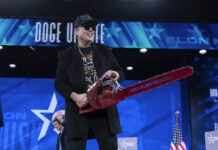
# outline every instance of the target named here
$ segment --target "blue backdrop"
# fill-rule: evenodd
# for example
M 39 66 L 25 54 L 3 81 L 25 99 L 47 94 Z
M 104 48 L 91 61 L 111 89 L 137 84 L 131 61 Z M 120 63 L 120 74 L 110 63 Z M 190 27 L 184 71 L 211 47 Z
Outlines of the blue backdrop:
M 0 89 L 2 104 L 4 122 L 4 126 L 1 130 L 0 147 L 1 150 L 39 150 L 43 149 L 50 150 L 54 150 L 56 145 L 57 138 L 57 134 L 54 130 L 54 127 L 52 123 L 52 118 L 58 110 L 64 110 L 65 106 L 64 99 L 54 90 L 54 80 L 52 79 L 15 78 L 0 78 Z M 120 119 L 123 131 L 124 132 L 117 137 L 138 137 L 138 149 L 141 150 L 149 149 L 158 150 L 169 150 L 175 124 L 176 120 L 175 111 L 180 109 L 181 113 L 180 118 L 182 132 L 188 149 L 190 148 L 190 129 L 189 131 L 190 122 L 185 120 L 189 120 L 189 115 L 184 115 L 184 112 L 182 108 L 184 104 L 188 102 L 187 98 L 182 100 L 181 84 L 179 81 L 127 99 L 119 104 L 118 105 Z M 99 149 L 98 148 L 95 140 L 89 140 L 87 146 L 87 150 Z M 125 87 L 139 81 L 124 81 L 121 85 Z
M 218 35 L 217 31 L 218 27 L 218 24 L 208 24 L 180 23 L 169 23 L 147 22 L 135 22 L 113 21 L 99 21 L 99 24 L 97 25 L 95 38 L 94 42 L 104 44 L 114 48 L 149 48 L 172 49 L 218 49 Z M 32 46 L 71 46 L 76 41 L 73 29 L 73 25 L 72 21 L 68 22 L 65 20 L 57 20 L 35 19 L 14 19 L 0 18 L 0 45 Z
M 190 77 L 190 85 L 191 83 L 190 90 L 191 109 L 192 125 L 192 145 L 193 150 L 205 150 L 205 132 L 207 131 L 211 131 L 218 130 L 218 61 L 217 57 L 211 57 L 207 56 L 209 57 L 196 57 L 190 62 L 195 69 L 195 73 L 194 75 Z

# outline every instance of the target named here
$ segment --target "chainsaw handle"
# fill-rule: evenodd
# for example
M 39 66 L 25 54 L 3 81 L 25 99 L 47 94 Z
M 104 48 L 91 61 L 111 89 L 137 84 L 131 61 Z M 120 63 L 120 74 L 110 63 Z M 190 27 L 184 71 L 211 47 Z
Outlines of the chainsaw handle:
M 116 79 L 116 75 L 115 71 L 110 70 L 108 70 L 112 72 L 111 73 L 109 77 L 107 74 L 108 71 L 104 73 L 100 79 L 101 80 L 106 79 L 104 78 L 112 79 Z M 118 73 L 118 75 L 119 75 L 119 74 Z

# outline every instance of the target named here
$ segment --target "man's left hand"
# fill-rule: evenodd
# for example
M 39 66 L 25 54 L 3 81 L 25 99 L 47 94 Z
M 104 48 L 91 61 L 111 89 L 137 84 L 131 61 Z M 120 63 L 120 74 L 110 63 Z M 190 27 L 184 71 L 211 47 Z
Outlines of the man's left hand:
M 103 74 L 105 75 L 105 76 L 111 79 L 112 78 L 116 79 L 117 81 L 119 78 L 119 73 L 117 71 L 109 70 Z

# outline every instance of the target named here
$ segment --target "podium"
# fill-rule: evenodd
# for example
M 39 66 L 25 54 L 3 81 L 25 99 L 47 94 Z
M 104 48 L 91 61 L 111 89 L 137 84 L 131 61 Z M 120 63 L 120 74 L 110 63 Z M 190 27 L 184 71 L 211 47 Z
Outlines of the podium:
M 127 137 L 125 138 L 118 138 L 118 150 L 138 150 L 137 144 L 138 146 L 137 141 L 137 137 Z
M 217 150 L 218 148 L 218 131 L 207 131 L 209 132 L 205 132 L 205 136 L 206 150 Z

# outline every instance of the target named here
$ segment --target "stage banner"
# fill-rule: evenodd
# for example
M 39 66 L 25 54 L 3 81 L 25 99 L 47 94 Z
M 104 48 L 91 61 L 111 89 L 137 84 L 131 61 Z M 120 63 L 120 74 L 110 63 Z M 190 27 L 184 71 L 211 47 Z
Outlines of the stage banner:
M 147 22 L 136 22 L 114 21 L 99 21 L 99 24 L 97 25 L 95 37 L 94 42 L 104 44 L 109 46 L 113 48 L 147 48 L 170 49 L 218 49 L 218 24 L 205 24 L 183 23 L 169 23 Z M 66 47 L 71 45 L 76 42 L 75 35 L 73 29 L 73 21 L 60 20 L 32 19 L 10 19 L 2 18 L 0 21 L 0 45 L 32 46 L 61 46 Z
M 56 149 L 56 144 L 58 136 L 54 129 L 52 121 L 58 110 L 61 110 L 64 115 L 65 102 L 63 98 L 54 90 L 54 79 L 20 78 L 0 78 L 0 87 L 2 103 L 2 109 L 4 121 L 4 126 L 1 130 L 0 147 L 1 150 L 52 150 Z M 181 85 L 180 80 L 162 87 L 131 97 L 120 103 L 118 105 L 119 114 L 123 133 L 118 135 L 119 146 L 120 150 L 143 150 L 147 149 L 162 150 L 170 150 L 170 144 L 176 120 L 175 112 L 178 110 L 183 112 L 181 104 Z M 187 121 L 185 123 L 182 118 L 186 118 L 190 116 L 181 114 L 180 121 L 184 139 L 189 150 L 191 141 L 187 140 L 190 135 L 190 130 L 185 127 L 191 123 Z M 95 140 L 89 140 L 87 144 L 87 150 L 94 150 L 99 149 Z M 126 87 L 139 81 L 129 80 L 123 82 L 120 86 Z M 183 99 L 183 103 L 187 100 Z
M 189 78 L 190 83 L 189 87 L 190 91 L 191 113 L 192 130 L 192 150 L 205 150 L 205 132 L 217 130 L 218 120 L 218 61 L 217 57 L 194 57 L 192 61 L 188 63 L 191 64 L 196 72 Z

